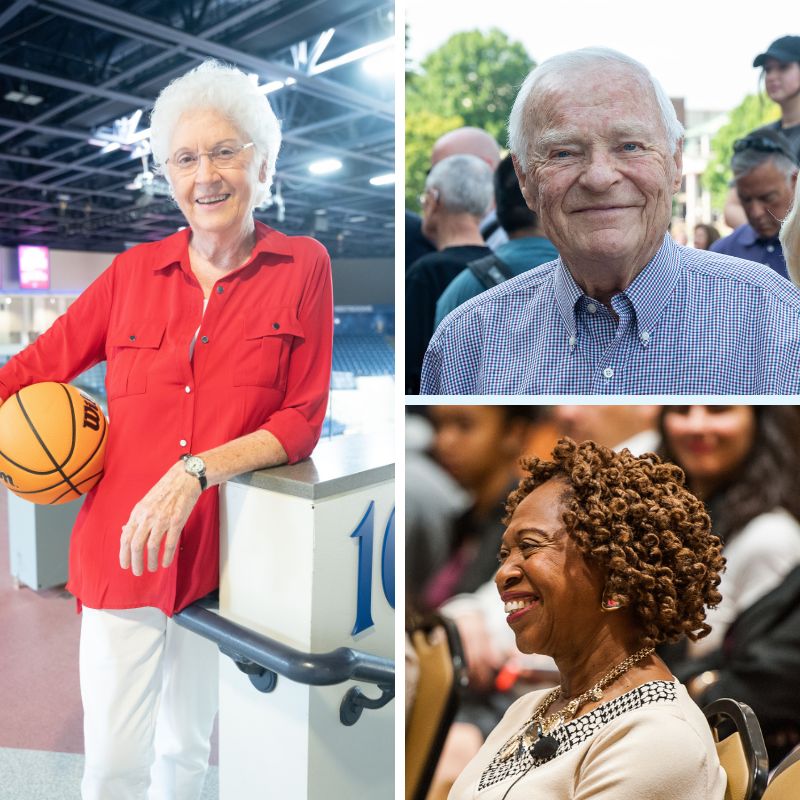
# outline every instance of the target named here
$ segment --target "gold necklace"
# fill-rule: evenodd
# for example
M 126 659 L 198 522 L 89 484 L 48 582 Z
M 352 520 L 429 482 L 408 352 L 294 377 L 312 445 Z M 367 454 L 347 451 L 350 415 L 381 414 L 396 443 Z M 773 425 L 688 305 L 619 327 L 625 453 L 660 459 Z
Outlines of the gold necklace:
M 511 738 L 500 752 L 500 761 L 507 761 L 513 754 L 519 759 L 527 750 L 532 749 L 534 757 L 550 757 L 557 752 L 559 745 L 558 740 L 551 734 L 555 729 L 573 718 L 580 707 L 590 700 L 597 701 L 602 699 L 604 689 L 617 678 L 643 659 L 654 652 L 654 647 L 640 649 L 616 666 L 588 690 L 572 700 L 561 710 L 545 717 L 547 710 L 562 694 L 562 688 L 558 686 L 548 693 L 533 715 L 524 725 L 520 731 Z

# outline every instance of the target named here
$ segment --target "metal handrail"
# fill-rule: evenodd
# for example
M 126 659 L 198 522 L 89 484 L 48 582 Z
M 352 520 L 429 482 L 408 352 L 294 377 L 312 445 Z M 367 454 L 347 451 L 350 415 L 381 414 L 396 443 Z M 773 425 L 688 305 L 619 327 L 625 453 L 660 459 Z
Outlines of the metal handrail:
M 358 719 L 363 708 L 380 708 L 394 697 L 395 667 L 391 660 L 353 649 L 342 647 L 326 653 L 306 653 L 229 620 L 198 604 L 194 604 L 174 615 L 174 622 L 217 644 L 221 652 L 233 659 L 239 669 L 247 674 L 255 687 L 265 693 L 275 689 L 278 674 L 302 685 L 327 686 L 354 680 L 375 684 L 381 689 L 381 697 L 374 699 L 367 697 L 356 687 L 351 688 L 344 697 L 339 717 L 344 724 L 352 724 Z

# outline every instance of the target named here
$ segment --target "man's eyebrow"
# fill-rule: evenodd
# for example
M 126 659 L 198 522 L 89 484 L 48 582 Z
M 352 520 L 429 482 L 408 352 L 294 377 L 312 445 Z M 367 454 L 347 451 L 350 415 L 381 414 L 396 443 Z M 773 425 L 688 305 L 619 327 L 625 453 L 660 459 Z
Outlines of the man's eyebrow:
M 580 132 L 573 130 L 565 130 L 551 130 L 547 131 L 534 141 L 534 150 L 538 152 L 546 151 L 555 146 L 562 146 L 579 143 L 581 138 Z
M 553 129 L 546 131 L 533 142 L 534 151 L 538 153 L 545 152 L 555 146 L 566 146 L 581 143 L 586 137 L 586 133 L 578 130 L 564 128 L 566 129 Z M 655 136 L 653 129 L 649 124 L 632 121 L 612 126 L 609 133 L 611 138 L 615 140 L 628 139 L 638 139 L 650 142 Z

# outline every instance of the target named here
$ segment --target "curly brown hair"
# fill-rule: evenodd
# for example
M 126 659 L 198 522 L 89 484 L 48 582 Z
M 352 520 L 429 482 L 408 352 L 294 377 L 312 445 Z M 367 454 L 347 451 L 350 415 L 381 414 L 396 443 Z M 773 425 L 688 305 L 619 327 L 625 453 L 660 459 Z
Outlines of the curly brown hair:
M 708 634 L 710 627 L 705 621 L 705 606 L 715 607 L 722 599 L 717 589 L 724 564 L 720 540 L 711 533 L 711 523 L 702 503 L 685 488 L 683 470 L 651 453 L 636 458 L 627 449 L 617 452 L 589 440 L 579 444 L 565 437 L 555 445 L 552 462 L 533 457 L 522 460 L 523 469 L 529 473 L 509 496 L 506 507 L 506 525 L 520 502 L 539 486 L 553 478 L 565 481 L 563 522 L 568 531 L 585 557 L 606 571 L 605 592 L 633 610 L 643 630 L 642 646 L 650 646 L 679 639 L 683 635 L 694 641 Z

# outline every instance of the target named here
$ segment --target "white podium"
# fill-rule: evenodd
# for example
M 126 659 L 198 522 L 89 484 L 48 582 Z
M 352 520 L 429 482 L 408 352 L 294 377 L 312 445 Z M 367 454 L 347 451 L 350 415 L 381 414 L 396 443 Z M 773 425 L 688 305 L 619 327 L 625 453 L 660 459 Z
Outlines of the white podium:
M 352 436 L 321 442 L 310 461 L 244 475 L 225 485 L 221 491 L 221 550 L 220 615 L 304 652 L 324 653 L 341 646 L 394 659 L 394 482 L 393 445 L 390 437 Z M 297 684 L 279 675 L 274 691 L 260 694 L 229 658 L 220 655 L 220 799 L 343 800 L 394 798 L 394 700 L 379 710 L 365 709 L 357 723 L 347 727 L 338 718 L 341 701 L 354 682 L 322 687 Z M 359 684 L 366 695 L 378 697 L 380 692 L 375 685 Z

